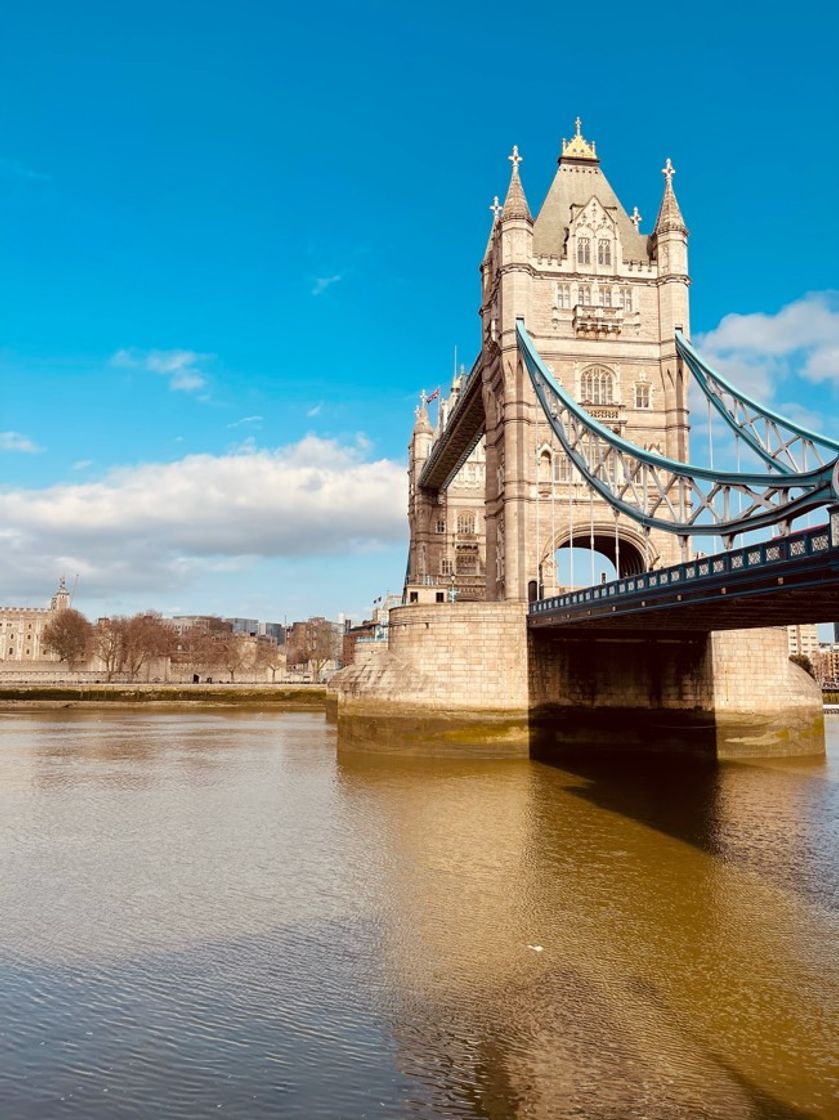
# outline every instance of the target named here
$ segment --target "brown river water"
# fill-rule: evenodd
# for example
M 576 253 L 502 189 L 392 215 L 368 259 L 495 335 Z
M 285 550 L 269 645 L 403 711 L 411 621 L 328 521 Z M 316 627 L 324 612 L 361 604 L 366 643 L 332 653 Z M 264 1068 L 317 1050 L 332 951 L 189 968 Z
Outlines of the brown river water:
M 646 1120 L 839 1117 L 837 1050 L 837 852 L 839 848 L 839 721 L 828 720 L 829 759 L 722 765 L 656 759 L 563 763 L 406 758 L 344 752 L 322 714 L 227 711 L 70 711 L 0 713 L 0 1120 L 271 1118 L 552 1118 Z

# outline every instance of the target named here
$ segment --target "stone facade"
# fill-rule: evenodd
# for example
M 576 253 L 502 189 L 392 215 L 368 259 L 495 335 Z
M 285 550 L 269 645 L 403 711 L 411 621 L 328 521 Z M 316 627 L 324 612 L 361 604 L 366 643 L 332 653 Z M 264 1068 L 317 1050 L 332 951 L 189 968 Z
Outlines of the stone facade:
M 0 672 L 17 668 L 30 668 L 37 663 L 53 664 L 58 660 L 57 656 L 43 649 L 43 631 L 57 612 L 70 607 L 70 594 L 62 577 L 48 607 L 0 607 Z
M 627 213 L 604 175 L 594 147 L 582 137 L 578 121 L 576 137 L 563 147 L 554 181 L 536 218 L 532 218 L 519 174 L 520 157 L 514 148 L 511 180 L 503 207 L 493 206 L 493 223 L 481 267 L 482 347 L 471 377 L 479 379 L 483 410 L 480 456 L 485 480 L 483 522 L 478 531 L 484 556 L 485 594 L 488 600 L 525 600 L 533 583 L 547 596 L 561 589 L 555 562 L 555 551 L 573 544 L 605 555 L 626 574 L 679 560 L 677 538 L 658 531 L 646 536 L 629 518 L 616 518 L 611 506 L 592 494 L 558 443 L 542 413 L 517 350 L 515 323 L 521 317 L 555 378 L 600 421 L 638 445 L 684 461 L 688 452 L 688 420 L 685 377 L 674 346 L 677 327 L 689 336 L 687 230 L 672 188 L 673 169 L 669 159 L 664 167 L 665 189 L 656 222 L 650 235 L 640 233 L 640 215 Z M 443 423 L 432 432 L 423 401 L 418 413 L 409 463 L 411 540 L 409 583 L 425 571 L 437 576 L 441 555 L 434 548 L 434 524 L 442 522 L 459 474 L 446 489 L 424 489 L 418 484 L 423 465 L 439 440 L 447 438 L 446 423 L 452 407 L 443 412 Z M 455 395 L 465 392 L 463 378 L 452 387 Z M 577 586 L 590 582 L 587 572 L 578 574 Z

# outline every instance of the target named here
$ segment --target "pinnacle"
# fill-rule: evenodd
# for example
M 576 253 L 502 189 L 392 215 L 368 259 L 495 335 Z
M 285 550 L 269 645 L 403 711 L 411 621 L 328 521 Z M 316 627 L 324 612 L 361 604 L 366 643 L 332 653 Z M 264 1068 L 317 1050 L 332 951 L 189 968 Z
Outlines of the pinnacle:
M 672 186 L 672 177 L 676 173 L 669 158 L 668 158 L 662 171 L 665 177 L 665 188 L 654 229 L 654 234 L 660 234 L 668 232 L 678 232 L 687 234 L 687 229 Z
M 512 172 L 507 194 L 504 203 L 501 218 L 502 223 L 514 218 L 532 220 L 528 205 L 519 175 L 518 165 L 521 161 L 518 151 L 517 145 L 514 145 L 512 154 L 508 157 L 512 164 Z

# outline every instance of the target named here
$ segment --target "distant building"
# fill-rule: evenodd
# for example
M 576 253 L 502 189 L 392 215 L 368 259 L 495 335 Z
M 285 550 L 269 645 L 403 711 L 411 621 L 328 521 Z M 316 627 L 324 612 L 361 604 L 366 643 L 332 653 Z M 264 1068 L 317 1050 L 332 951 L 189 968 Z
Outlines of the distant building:
M 70 595 L 63 576 L 48 607 L 0 607 L 0 662 L 58 661 L 57 656 L 44 650 L 42 643 L 44 628 L 58 612 L 70 607 Z
M 190 630 L 198 630 L 210 633 L 231 632 L 232 628 L 229 621 L 216 616 L 198 615 L 191 616 L 176 616 L 166 620 L 177 632 L 179 636 Z
M 233 632 L 244 634 L 254 637 L 258 636 L 260 632 L 259 628 L 260 624 L 258 620 L 254 619 L 235 617 L 225 618 L 223 621 L 230 624 Z
M 793 656 L 798 655 L 812 658 L 819 653 L 820 647 L 817 625 L 813 624 L 801 624 L 787 626 L 789 655 Z

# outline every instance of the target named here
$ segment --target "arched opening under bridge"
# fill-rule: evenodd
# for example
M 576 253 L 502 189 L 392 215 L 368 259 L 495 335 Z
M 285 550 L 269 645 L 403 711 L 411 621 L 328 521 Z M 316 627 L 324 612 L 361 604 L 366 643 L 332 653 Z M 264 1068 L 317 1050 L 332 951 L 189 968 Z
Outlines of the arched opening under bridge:
M 588 586 L 621 577 L 639 574 L 647 568 L 642 542 L 627 538 L 622 532 L 617 542 L 613 530 L 610 534 L 602 528 L 595 528 L 592 550 L 590 530 L 581 528 L 580 533 L 560 541 L 555 552 L 555 566 L 557 587 Z M 545 586 L 551 579 L 545 578 Z

